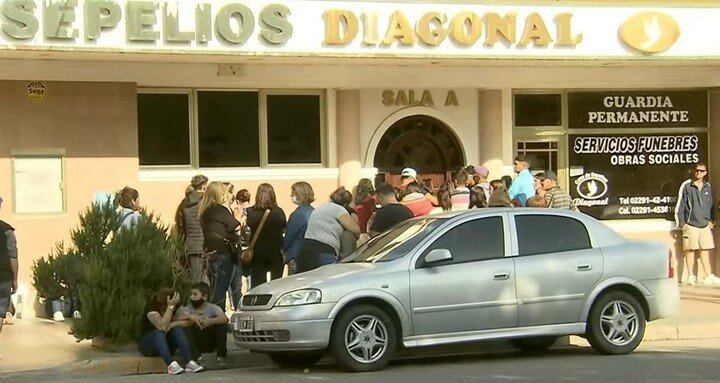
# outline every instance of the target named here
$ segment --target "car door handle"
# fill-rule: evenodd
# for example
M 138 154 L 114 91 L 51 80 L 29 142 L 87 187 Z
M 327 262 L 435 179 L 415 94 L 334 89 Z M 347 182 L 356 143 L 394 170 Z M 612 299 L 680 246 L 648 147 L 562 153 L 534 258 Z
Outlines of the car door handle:
M 580 271 L 588 271 L 592 269 L 592 265 L 589 263 L 583 263 L 585 264 L 581 264 L 577 265 L 577 270 Z
M 494 279 L 497 280 L 505 280 L 509 279 L 510 275 L 510 272 L 508 271 L 499 271 L 494 274 Z

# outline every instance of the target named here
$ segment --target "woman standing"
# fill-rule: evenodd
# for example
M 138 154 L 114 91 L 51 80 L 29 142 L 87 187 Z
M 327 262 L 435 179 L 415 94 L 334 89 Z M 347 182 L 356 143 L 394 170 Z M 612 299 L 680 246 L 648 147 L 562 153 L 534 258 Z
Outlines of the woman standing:
M 374 188 L 370 179 L 361 179 L 355 190 L 354 207 L 355 212 L 358 218 L 361 234 L 365 234 L 367 232 L 368 222 L 375 210 L 375 203 Z
M 167 374 L 176 375 L 185 372 L 201 372 L 205 368 L 193 360 L 190 342 L 183 327 L 186 323 L 183 318 L 179 318 L 176 313 L 180 300 L 180 296 L 174 289 L 164 289 L 152 295 L 149 301 L 143 321 L 142 332 L 137 345 L 142 356 L 151 357 L 161 356 L 167 366 Z M 173 358 L 173 353 L 179 349 L 187 364 L 184 369 Z
M 312 270 L 321 266 L 337 262 L 341 249 L 341 238 L 345 230 L 352 232 L 356 240 L 360 235 L 360 227 L 343 206 L 335 202 L 330 202 L 320 206 L 311 214 L 300 254 L 297 259 L 297 269 L 298 273 Z M 342 202 L 343 196 L 347 196 L 348 192 L 342 186 L 331 195 L 331 201 Z
M 237 207 L 233 214 L 226 206 L 228 193 L 225 186 L 219 182 L 212 182 L 207 187 L 199 208 L 198 213 L 203 233 L 204 247 L 205 253 L 210 255 L 210 275 L 212 290 L 211 302 L 226 310 L 226 293 L 230 287 L 234 264 L 234 260 L 228 241 L 237 241 L 237 231 L 240 226 L 238 218 L 240 214 Z
M 296 260 L 301 248 L 302 242 L 304 238 L 310 216 L 314 209 L 311 205 L 314 200 L 314 192 L 311 186 L 306 182 L 298 182 L 291 186 L 291 201 L 299 207 L 290 215 L 287 225 L 287 230 L 283 242 L 284 261 L 288 266 L 289 275 L 295 274 L 297 270 L 297 265 Z
M 253 288 L 267 282 L 267 271 L 271 273 L 271 280 L 282 278 L 284 266 L 282 253 L 283 237 L 287 222 L 284 211 L 278 206 L 275 191 L 271 185 L 264 183 L 257 188 L 255 204 L 247 210 L 247 224 L 253 236 L 258 236 L 253 251 L 254 255 L 251 264 L 251 284 Z M 262 216 L 267 216 L 261 228 Z

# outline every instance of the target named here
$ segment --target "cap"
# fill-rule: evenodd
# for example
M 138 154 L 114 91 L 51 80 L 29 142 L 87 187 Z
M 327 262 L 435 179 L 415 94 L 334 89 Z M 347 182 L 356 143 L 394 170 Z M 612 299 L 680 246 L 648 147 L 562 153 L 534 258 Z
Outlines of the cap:
M 489 174 L 489 170 L 484 166 L 480 165 L 480 166 L 474 168 L 475 174 L 482 177 L 486 178 Z
M 547 172 L 545 172 L 538 175 L 537 178 L 542 181 L 546 179 L 549 179 L 553 181 L 557 181 L 557 176 L 555 172 L 549 171 Z
M 411 168 L 404 168 L 401 173 L 401 177 L 408 177 L 412 178 L 417 179 L 417 172 L 415 169 Z

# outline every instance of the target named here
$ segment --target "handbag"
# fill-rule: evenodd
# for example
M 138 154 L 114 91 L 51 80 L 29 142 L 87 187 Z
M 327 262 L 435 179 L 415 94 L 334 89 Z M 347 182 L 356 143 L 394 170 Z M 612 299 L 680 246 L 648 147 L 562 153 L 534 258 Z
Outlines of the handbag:
M 250 245 L 246 249 L 241 252 L 240 258 L 241 262 L 245 265 L 250 265 L 254 256 L 254 247 L 262 230 L 267 219 L 271 211 L 266 209 L 256 231 L 253 235 Z

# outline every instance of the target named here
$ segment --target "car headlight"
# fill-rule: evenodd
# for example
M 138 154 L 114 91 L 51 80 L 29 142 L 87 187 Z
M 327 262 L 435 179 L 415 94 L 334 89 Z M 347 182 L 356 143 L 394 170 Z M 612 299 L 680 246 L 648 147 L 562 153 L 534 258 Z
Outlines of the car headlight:
M 276 307 L 298 306 L 303 305 L 315 304 L 320 303 L 322 298 L 322 294 L 320 290 L 312 289 L 304 289 L 290 292 L 283 295 L 279 298 L 275 304 Z

